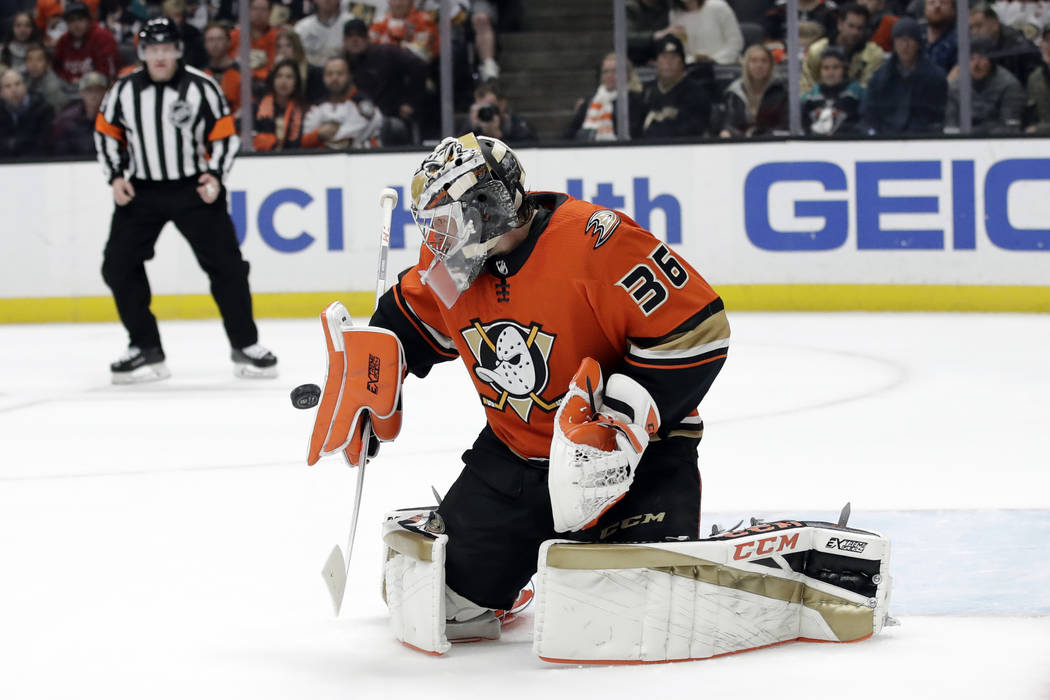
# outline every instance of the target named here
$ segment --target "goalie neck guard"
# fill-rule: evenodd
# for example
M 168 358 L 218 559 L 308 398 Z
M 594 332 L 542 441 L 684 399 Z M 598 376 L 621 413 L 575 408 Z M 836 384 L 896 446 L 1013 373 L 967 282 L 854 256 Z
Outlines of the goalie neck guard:
M 422 163 L 412 179 L 412 215 L 422 234 L 425 246 L 434 256 L 422 280 L 434 290 L 446 307 L 451 308 L 458 298 L 478 277 L 490 252 L 504 234 L 524 223 L 518 215 L 524 199 L 524 172 L 515 154 L 499 140 L 470 133 L 459 138 L 445 138 Z

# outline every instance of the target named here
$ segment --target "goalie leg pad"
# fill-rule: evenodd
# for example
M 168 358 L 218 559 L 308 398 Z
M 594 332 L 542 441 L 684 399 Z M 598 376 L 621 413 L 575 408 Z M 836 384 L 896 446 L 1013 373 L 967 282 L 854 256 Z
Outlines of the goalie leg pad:
M 880 534 L 822 523 L 781 520 L 699 541 L 608 545 L 547 541 L 539 550 L 534 650 L 543 660 L 572 663 L 651 663 L 703 659 L 795 640 L 839 642 L 857 641 L 879 633 L 886 618 L 890 587 L 888 540 Z
M 383 527 L 383 539 L 386 553 L 383 574 L 383 593 L 389 609 L 391 628 L 396 638 L 404 644 L 421 651 L 437 655 L 445 653 L 451 647 L 446 635 L 446 591 L 444 571 L 447 535 L 427 532 L 426 527 L 431 511 L 427 509 L 393 511 L 387 515 Z

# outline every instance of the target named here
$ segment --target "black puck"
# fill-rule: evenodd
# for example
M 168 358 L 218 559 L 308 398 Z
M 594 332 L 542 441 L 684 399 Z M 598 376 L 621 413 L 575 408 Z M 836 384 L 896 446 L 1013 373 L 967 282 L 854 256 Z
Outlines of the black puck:
M 310 383 L 297 386 L 291 391 L 290 398 L 293 406 L 298 409 L 307 409 L 315 407 L 319 402 L 321 394 L 320 386 Z

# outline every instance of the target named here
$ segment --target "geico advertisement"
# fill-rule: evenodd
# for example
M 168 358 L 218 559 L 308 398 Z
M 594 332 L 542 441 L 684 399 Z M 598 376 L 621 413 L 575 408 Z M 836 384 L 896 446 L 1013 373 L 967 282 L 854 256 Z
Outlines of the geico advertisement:
M 810 143 L 806 142 L 572 149 L 520 149 L 528 189 L 563 191 L 628 214 L 692 262 L 713 283 L 1048 284 L 1050 274 L 1050 157 L 1040 157 L 1043 141 L 960 141 Z M 400 193 L 391 228 L 390 277 L 416 260 L 420 241 L 406 198 L 411 177 L 424 153 L 405 153 L 239 158 L 227 183 L 229 205 L 256 292 L 364 290 L 374 289 L 380 229 L 379 191 L 390 185 Z M 107 295 L 98 270 L 114 204 L 95 163 L 0 167 L 0 202 L 7 213 L 0 271 L 0 295 L 7 297 Z M 155 257 L 147 265 L 154 294 L 205 293 L 208 285 L 184 240 L 169 226 L 158 241 Z

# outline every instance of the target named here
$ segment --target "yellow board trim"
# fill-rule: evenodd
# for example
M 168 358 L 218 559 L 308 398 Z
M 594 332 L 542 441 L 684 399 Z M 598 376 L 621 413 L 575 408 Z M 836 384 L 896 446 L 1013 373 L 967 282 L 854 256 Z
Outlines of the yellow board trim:
M 718 285 L 716 289 L 730 311 L 943 311 L 1050 313 L 1050 286 L 865 285 Z M 110 322 L 119 320 L 112 298 L 104 297 L 0 298 L 0 323 Z M 341 300 L 353 316 L 366 317 L 372 314 L 374 297 L 372 292 L 331 291 L 302 293 L 258 293 L 253 295 L 255 316 L 259 318 L 303 318 L 315 316 L 334 300 Z M 218 317 L 218 311 L 210 295 L 160 295 L 153 298 L 152 310 L 159 319 L 197 319 Z

